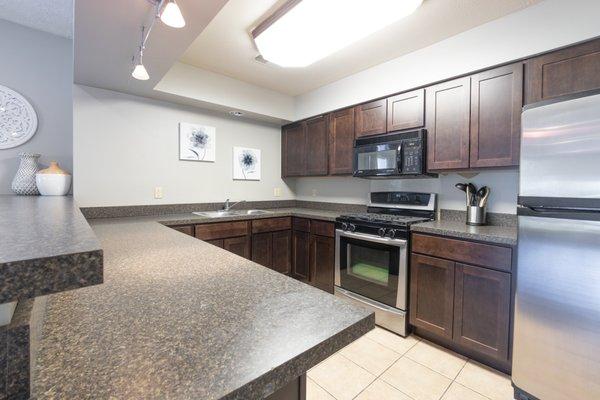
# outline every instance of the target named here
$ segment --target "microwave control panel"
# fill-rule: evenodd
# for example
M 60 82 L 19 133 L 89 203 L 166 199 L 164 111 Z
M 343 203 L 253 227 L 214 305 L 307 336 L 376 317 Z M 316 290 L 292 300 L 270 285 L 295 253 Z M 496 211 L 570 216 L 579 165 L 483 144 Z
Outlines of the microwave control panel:
M 422 159 L 423 152 L 422 143 L 420 139 L 403 140 L 402 153 L 402 174 L 420 174 L 423 172 Z

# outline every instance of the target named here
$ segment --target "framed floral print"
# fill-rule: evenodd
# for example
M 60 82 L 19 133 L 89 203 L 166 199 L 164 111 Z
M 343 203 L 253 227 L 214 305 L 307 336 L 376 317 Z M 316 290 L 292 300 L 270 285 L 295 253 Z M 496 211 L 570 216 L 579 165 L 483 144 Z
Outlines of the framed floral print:
M 216 127 L 181 122 L 179 125 L 179 160 L 215 162 L 216 136 Z
M 240 147 L 233 147 L 233 180 L 261 180 L 261 149 L 256 149 Z

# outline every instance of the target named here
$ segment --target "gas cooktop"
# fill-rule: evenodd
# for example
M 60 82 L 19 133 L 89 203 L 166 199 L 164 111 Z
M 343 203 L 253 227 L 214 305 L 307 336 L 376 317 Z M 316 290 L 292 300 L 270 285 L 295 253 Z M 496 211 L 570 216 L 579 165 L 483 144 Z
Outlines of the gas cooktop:
M 407 226 L 413 223 L 421 222 L 431 220 L 431 217 L 425 217 L 401 215 L 390 214 L 374 212 L 369 212 L 365 213 L 354 213 L 341 215 L 339 219 L 351 222 L 365 222 L 386 223 L 392 225 Z

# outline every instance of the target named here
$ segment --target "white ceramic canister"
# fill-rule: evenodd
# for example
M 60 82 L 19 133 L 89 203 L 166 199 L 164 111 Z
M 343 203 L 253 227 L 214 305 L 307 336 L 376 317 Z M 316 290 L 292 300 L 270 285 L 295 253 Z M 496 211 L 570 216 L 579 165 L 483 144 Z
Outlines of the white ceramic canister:
M 36 181 L 37 187 L 41 195 L 52 196 L 63 196 L 68 193 L 71 185 L 72 178 L 70 174 L 59 167 L 57 161 L 51 161 L 49 167 L 39 171 L 36 175 Z

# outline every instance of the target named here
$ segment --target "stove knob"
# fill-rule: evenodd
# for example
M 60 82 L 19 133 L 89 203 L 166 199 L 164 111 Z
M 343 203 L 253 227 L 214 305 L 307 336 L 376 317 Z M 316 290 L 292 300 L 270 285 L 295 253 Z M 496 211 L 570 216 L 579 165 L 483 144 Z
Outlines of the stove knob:
M 356 230 L 356 226 L 353 224 L 349 224 L 348 228 L 350 232 L 354 232 Z
M 344 222 L 344 223 L 341 224 L 341 227 L 343 231 L 347 231 L 348 229 L 348 224 Z
M 379 228 L 378 231 L 378 233 L 380 237 L 384 237 L 385 236 L 386 230 L 383 228 Z
M 388 234 L 390 238 L 394 238 L 396 235 L 396 230 L 392 229 L 391 228 L 388 232 Z

